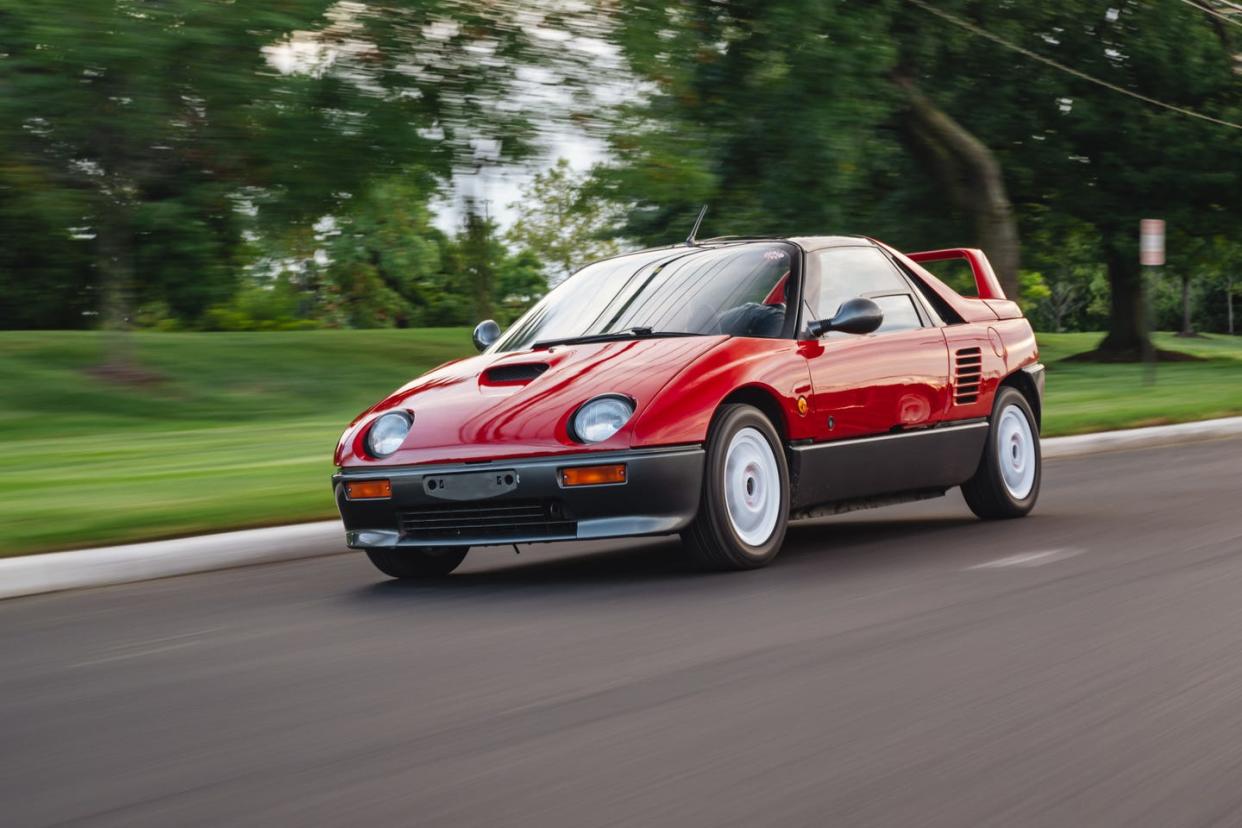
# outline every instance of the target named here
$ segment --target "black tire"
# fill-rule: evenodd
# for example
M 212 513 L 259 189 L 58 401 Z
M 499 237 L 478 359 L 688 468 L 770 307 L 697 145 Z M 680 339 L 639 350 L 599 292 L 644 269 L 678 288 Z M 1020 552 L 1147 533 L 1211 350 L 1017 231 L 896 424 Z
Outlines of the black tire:
M 787 462 L 781 439 L 770 420 L 759 410 L 748 405 L 730 404 L 720 408 L 710 430 L 707 446 L 702 495 L 698 512 L 692 524 L 682 533 L 683 543 L 690 558 L 701 567 L 718 570 L 741 570 L 758 568 L 770 563 L 780 550 L 787 529 L 790 499 L 790 489 Z M 730 444 L 738 433 L 747 428 L 757 430 L 770 449 L 777 473 L 775 482 L 779 488 L 779 503 L 775 525 L 767 539 L 757 545 L 748 544 L 739 534 L 730 516 L 726 495 L 726 458 Z
M 430 547 L 424 548 L 368 549 L 366 553 L 372 564 L 384 574 L 397 579 L 429 579 L 447 576 L 462 563 L 468 551 L 468 547 Z
M 1004 519 L 1020 517 L 1029 513 L 1038 499 L 1042 474 L 1042 462 L 1037 421 L 1025 396 L 1016 387 L 1000 386 L 994 401 L 990 427 L 984 452 L 978 468 L 973 477 L 961 487 L 965 500 L 974 514 L 983 519 Z M 1001 418 L 1006 409 L 1016 409 L 1024 417 L 1032 439 L 1034 468 L 1033 481 L 1025 497 L 1016 497 L 1007 484 L 1001 467 L 1002 457 L 998 431 L 1001 427 Z M 1016 456 L 1019 450 L 1015 446 L 1012 450 Z

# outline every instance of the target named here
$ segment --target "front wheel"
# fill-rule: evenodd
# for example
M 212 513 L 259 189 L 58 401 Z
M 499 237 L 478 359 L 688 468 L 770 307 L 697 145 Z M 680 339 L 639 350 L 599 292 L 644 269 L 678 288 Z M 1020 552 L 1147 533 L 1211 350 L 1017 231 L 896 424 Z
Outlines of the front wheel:
M 961 486 L 967 504 L 978 517 L 985 519 L 1000 519 L 1024 516 L 1031 511 L 1038 497 L 1041 480 L 1041 455 L 1038 430 L 1032 410 L 1024 395 L 1014 387 L 1002 386 L 998 391 L 993 409 L 992 421 L 983 457 L 973 478 Z
M 370 549 L 366 553 L 372 564 L 384 574 L 397 579 L 427 579 L 447 576 L 462 563 L 468 551 L 468 547 L 429 547 L 419 548 Z
M 761 411 L 748 405 L 726 405 L 719 413 L 709 436 L 701 502 L 695 520 L 683 533 L 683 541 L 691 558 L 706 568 L 725 570 L 753 569 L 766 565 L 776 556 L 783 542 L 787 525 L 790 502 L 787 464 L 781 441 L 773 425 Z

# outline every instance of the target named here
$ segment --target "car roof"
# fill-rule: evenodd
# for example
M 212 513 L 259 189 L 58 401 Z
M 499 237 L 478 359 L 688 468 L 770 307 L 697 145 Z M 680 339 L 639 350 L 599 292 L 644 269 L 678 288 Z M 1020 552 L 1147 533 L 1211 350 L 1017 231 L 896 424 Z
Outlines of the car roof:
M 697 240 L 692 246 L 684 243 L 652 247 L 626 251 L 588 262 L 574 271 L 575 275 L 581 269 L 601 262 L 649 253 L 697 248 L 701 249 L 767 242 L 785 242 L 797 245 L 806 253 L 829 248 L 840 247 L 875 246 L 875 242 L 868 237 L 862 236 L 829 235 L 819 236 L 764 236 L 721 236 Z
M 698 240 L 697 246 L 709 246 L 758 242 L 784 241 L 796 244 L 806 252 L 810 252 L 827 248 L 851 246 L 874 246 L 874 242 L 867 237 L 861 236 L 833 235 L 817 236 L 724 236 Z
M 830 236 L 814 236 L 790 237 L 788 240 L 798 245 L 808 252 L 827 248 L 851 246 L 874 246 L 873 242 L 867 237 L 857 236 L 832 235 Z

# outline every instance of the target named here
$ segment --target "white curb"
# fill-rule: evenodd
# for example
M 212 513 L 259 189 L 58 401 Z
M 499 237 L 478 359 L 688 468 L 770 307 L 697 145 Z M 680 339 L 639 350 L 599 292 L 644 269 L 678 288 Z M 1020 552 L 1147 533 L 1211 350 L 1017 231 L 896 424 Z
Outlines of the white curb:
M 256 564 L 335 554 L 345 551 L 343 527 L 338 520 L 230 532 L 119 546 L 40 554 L 0 559 L 0 599 L 78 588 L 112 585 Z
M 1242 416 L 1195 422 L 1102 432 L 1042 440 L 1042 456 L 1047 459 L 1084 455 L 1093 453 L 1213 440 L 1242 434 Z
M 345 553 L 343 528 L 337 520 L 205 535 L 179 539 L 0 559 L 0 599 L 87 587 L 105 586 L 250 565 Z M 1242 416 L 1197 422 L 1046 439 L 1042 443 L 1043 457 L 1051 459 L 1112 451 L 1202 441 L 1242 435 Z

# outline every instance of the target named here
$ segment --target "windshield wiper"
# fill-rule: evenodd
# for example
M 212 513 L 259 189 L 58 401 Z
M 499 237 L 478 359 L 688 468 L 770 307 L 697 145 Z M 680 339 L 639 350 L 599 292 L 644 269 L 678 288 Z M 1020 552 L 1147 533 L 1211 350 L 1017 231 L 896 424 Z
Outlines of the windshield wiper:
M 589 334 L 568 338 L 537 341 L 531 346 L 532 350 L 560 345 L 597 343 L 638 339 L 684 337 L 702 336 L 704 334 L 680 331 L 656 331 L 649 327 L 638 326 L 622 331 L 594 334 Z

